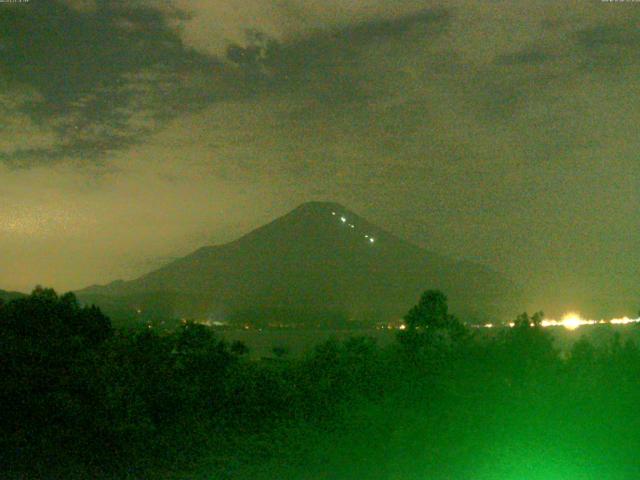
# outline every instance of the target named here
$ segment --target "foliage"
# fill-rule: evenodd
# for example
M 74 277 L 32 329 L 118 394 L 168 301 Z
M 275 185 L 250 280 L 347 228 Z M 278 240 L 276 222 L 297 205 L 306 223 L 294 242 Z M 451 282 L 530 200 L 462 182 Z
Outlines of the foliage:
M 464 327 L 455 316 L 449 314 L 446 294 L 438 290 L 427 290 L 421 296 L 418 303 L 410 309 L 403 319 L 406 330 L 399 332 L 398 341 L 404 346 L 410 355 L 417 355 L 424 354 L 426 350 L 441 350 L 457 346 L 467 333 Z
M 492 335 L 473 335 L 448 313 L 445 296 L 438 292 L 426 292 L 406 317 L 409 334 L 385 349 L 369 337 L 327 340 L 303 357 L 281 354 L 270 360 L 252 360 L 244 343 L 227 344 L 205 326 L 187 323 L 171 333 L 158 334 L 152 328 L 114 332 L 98 309 L 80 306 L 72 295 L 39 288 L 31 296 L 0 305 L 0 451 L 4 478 L 123 478 L 310 479 L 333 478 L 390 479 L 633 478 L 640 441 L 640 422 L 635 414 L 640 393 L 640 351 L 634 342 L 615 336 L 600 345 L 583 338 L 562 356 L 541 324 L 542 314 L 518 316 L 514 327 Z M 575 454 L 578 450 L 589 463 L 580 463 Z

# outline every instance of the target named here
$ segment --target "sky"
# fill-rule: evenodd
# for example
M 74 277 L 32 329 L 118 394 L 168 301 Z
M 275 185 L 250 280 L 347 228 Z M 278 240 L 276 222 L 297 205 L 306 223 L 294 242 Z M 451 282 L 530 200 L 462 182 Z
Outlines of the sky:
M 138 276 L 203 246 L 229 241 L 309 200 L 334 200 L 407 240 L 442 253 L 487 264 L 514 279 L 530 294 L 530 308 L 557 314 L 572 309 L 593 315 L 635 314 L 640 308 L 640 135 L 640 2 L 568 1 L 368 0 L 32 0 L 24 3 L 0 3 L 0 289 L 27 291 L 39 283 L 62 291 Z

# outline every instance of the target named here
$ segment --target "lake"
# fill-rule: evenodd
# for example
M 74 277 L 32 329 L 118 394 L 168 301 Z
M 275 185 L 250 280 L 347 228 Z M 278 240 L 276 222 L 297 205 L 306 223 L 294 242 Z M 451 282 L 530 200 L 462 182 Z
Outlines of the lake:
M 266 329 L 261 330 L 252 329 L 248 330 L 222 330 L 218 332 L 224 339 L 230 342 L 238 340 L 244 342 L 249 348 L 251 358 L 273 357 L 273 347 L 281 347 L 288 350 L 288 356 L 300 356 L 313 349 L 314 346 L 332 337 L 342 340 L 352 336 L 366 336 L 374 338 L 379 346 L 385 346 L 395 341 L 397 330 L 375 329 L 349 330 Z M 595 345 L 602 345 L 613 340 L 614 336 L 618 333 L 623 344 L 628 338 L 640 343 L 640 329 L 637 324 L 631 325 L 586 325 L 574 330 L 568 330 L 562 327 L 549 327 L 545 330 L 550 332 L 554 337 L 556 347 L 562 351 L 569 351 L 574 342 L 584 336 Z M 481 334 L 492 336 L 498 334 L 499 328 L 476 330 Z

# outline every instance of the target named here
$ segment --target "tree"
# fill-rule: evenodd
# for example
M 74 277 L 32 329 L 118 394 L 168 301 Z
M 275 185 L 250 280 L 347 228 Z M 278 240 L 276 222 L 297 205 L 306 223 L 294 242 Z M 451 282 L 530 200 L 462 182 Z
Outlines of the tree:
M 400 332 L 399 337 L 400 342 L 413 348 L 429 344 L 433 344 L 436 339 L 440 339 L 441 343 L 449 345 L 463 337 L 465 333 L 465 329 L 455 316 L 449 314 L 446 294 L 438 290 L 427 290 L 420 297 L 418 304 L 411 308 L 404 318 L 406 330 Z
M 36 287 L 30 295 L 9 301 L 0 308 L 0 363 L 2 367 L 0 378 L 0 435 L 3 451 L 25 449 L 19 456 L 26 458 L 42 453 L 40 458 L 47 459 L 55 452 L 72 451 L 87 447 L 85 440 L 90 439 L 93 419 L 99 416 L 96 398 L 91 386 L 96 375 L 95 362 L 103 350 L 98 346 L 112 334 L 110 320 L 96 307 L 81 307 L 73 293 L 58 296 L 53 289 Z
M 239 340 L 235 340 L 230 346 L 230 349 L 231 353 L 237 356 L 243 356 L 248 354 L 249 353 L 249 349 L 247 345 L 243 342 Z
M 527 312 L 520 314 L 516 319 L 514 323 L 514 327 L 523 329 L 527 329 L 531 327 L 537 328 L 541 326 L 542 321 L 544 318 L 544 314 L 542 311 L 538 311 L 530 317 Z
M 543 369 L 558 359 L 558 353 L 553 346 L 553 336 L 541 326 L 544 313 L 540 311 L 531 316 L 526 312 L 519 315 L 514 322 L 514 326 L 506 331 L 504 344 L 508 358 L 507 362 L 511 364 L 519 374 L 524 374 L 534 369 Z
M 29 338 L 40 341 L 46 345 L 51 345 L 53 340 L 65 341 L 71 337 L 80 337 L 85 343 L 94 345 L 106 340 L 112 333 L 110 320 L 96 306 L 84 307 L 80 306 L 75 295 L 70 292 L 59 297 L 53 289 L 37 286 L 30 296 L 16 299 L 9 302 L 0 310 L 0 328 L 4 331 L 18 336 L 25 339 Z
M 282 359 L 289 353 L 289 349 L 285 346 L 275 346 L 272 348 L 272 352 L 277 358 Z
M 417 305 L 411 308 L 404 318 L 406 325 L 408 329 L 431 328 L 445 328 L 454 321 L 454 317 L 448 313 L 447 297 L 440 290 L 427 290 L 421 296 Z

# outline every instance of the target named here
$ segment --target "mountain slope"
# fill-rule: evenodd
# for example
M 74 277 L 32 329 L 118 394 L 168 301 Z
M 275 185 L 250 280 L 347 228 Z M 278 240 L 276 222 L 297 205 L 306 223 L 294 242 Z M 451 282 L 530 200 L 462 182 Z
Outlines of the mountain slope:
M 26 295 L 25 294 L 17 292 L 12 292 L 8 291 L 0 290 L 0 300 L 6 302 L 19 298 L 23 297 Z
M 437 287 L 449 295 L 453 312 L 476 319 L 514 314 L 503 299 L 511 299 L 517 292 L 513 285 L 499 274 L 479 264 L 459 262 L 422 249 L 383 230 L 336 203 L 310 202 L 228 244 L 204 247 L 185 257 L 129 282 L 120 281 L 101 287 L 92 287 L 78 292 L 81 300 L 94 302 L 110 311 L 119 303 L 124 309 L 176 317 L 204 316 L 218 319 L 250 318 L 259 316 L 286 317 L 309 322 L 331 315 L 360 320 L 386 320 L 400 317 L 416 300 L 422 290 Z

